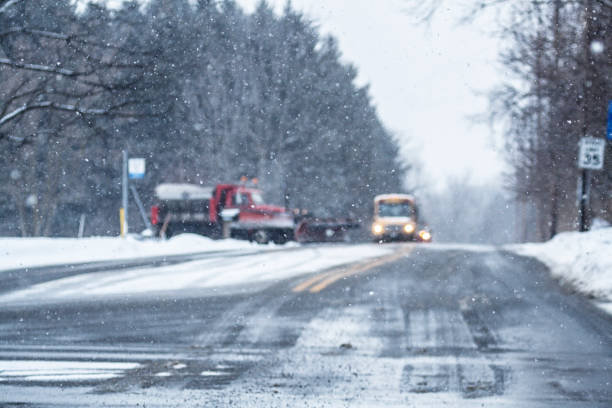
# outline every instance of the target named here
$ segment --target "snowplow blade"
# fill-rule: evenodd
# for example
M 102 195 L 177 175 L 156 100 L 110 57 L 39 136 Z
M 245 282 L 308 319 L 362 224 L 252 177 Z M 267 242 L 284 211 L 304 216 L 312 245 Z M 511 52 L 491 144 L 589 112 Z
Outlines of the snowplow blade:
M 360 227 L 359 223 L 351 219 L 323 218 L 308 218 L 299 222 L 295 234 L 296 240 L 303 243 L 312 242 L 344 242 L 348 240 L 347 231 L 351 229 L 355 229 Z

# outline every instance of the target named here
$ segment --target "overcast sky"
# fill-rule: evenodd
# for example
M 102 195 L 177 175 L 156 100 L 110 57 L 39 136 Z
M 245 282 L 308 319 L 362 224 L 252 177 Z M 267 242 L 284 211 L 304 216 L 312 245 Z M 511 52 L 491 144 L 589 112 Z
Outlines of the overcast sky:
M 352 63 L 359 69 L 359 84 L 369 83 L 372 97 L 384 124 L 397 135 L 407 156 L 416 147 L 425 173 L 439 186 L 448 178 L 470 172 L 475 183 L 496 180 L 503 168 L 501 155 L 493 148 L 495 138 L 487 125 L 475 125 L 470 116 L 485 112 L 487 105 L 486 96 L 477 96 L 494 86 L 498 81 L 499 73 L 495 66 L 499 45 L 491 34 L 494 17 L 486 15 L 478 18 L 475 24 L 461 25 L 457 21 L 466 14 L 458 0 L 448 0 L 429 25 L 419 24 L 407 9 L 407 0 L 292 0 L 292 5 L 317 23 L 322 33 L 331 34 L 337 38 L 345 61 Z M 237 0 L 247 11 L 251 12 L 260 0 Z M 280 11 L 286 0 L 268 0 Z

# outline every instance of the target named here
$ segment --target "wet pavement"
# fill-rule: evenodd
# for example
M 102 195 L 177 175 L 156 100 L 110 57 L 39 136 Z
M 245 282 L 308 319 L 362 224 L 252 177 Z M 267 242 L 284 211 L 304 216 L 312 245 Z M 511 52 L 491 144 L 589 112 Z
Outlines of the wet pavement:
M 42 304 L 36 302 L 0 305 L 0 405 L 5 406 L 111 406 L 378 407 L 437 407 L 442 405 L 465 407 L 612 407 L 612 319 L 551 279 L 545 267 L 537 261 L 494 250 L 408 245 L 394 245 L 395 253 L 353 265 L 267 284 L 118 298 L 59 301 Z

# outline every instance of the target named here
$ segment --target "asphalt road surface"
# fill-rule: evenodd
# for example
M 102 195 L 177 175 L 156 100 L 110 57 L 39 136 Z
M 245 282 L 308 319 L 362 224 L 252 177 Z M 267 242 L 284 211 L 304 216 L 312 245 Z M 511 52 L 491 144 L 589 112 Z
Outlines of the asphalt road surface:
M 112 406 L 293 407 L 612 407 L 612 319 L 552 280 L 544 265 L 534 260 L 494 250 L 473 250 L 422 245 L 398 244 L 392 254 L 347 266 L 267 284 L 146 296 L 41 302 L 0 303 L 0 405 L 5 407 L 74 406 Z

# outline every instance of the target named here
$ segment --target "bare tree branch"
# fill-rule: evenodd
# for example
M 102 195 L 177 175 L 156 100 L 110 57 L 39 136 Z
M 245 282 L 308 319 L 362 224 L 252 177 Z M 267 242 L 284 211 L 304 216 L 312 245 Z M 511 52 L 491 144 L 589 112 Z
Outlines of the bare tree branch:
M 4 58 L 0 58 L 0 65 L 4 65 L 9 66 L 13 68 L 50 73 L 56 74 L 69 77 L 73 77 L 87 75 L 91 74 L 91 72 L 81 72 L 63 68 L 56 68 L 52 66 L 37 64 L 23 63 Z
M 0 32 L 0 37 L 4 37 L 13 34 L 17 34 L 21 33 L 38 35 L 38 36 L 50 38 L 60 40 L 68 40 L 72 37 L 62 33 L 53 32 L 44 30 L 40 30 L 30 29 L 22 27 L 13 27 Z
M 0 6 L 0 14 L 1 14 L 5 13 L 8 9 L 8 8 L 17 3 L 24 0 L 8 0 L 4 5 Z
M 145 117 L 151 115 L 145 114 L 141 114 L 134 112 L 128 112 L 120 111 L 120 109 L 127 106 L 141 103 L 141 101 L 129 101 L 107 108 L 81 108 L 76 105 L 58 103 L 50 101 L 43 101 L 24 104 L 18 108 L 0 118 L 0 127 L 28 111 L 40 109 L 51 109 L 69 112 L 72 112 L 83 115 L 107 116 L 114 117 Z
M 118 45 L 86 39 L 87 35 L 67 34 L 52 31 L 35 29 L 20 26 L 18 27 L 13 27 L 0 32 L 0 37 L 4 37 L 16 34 L 26 34 L 39 37 L 63 41 L 69 44 L 78 44 L 91 46 L 103 49 L 122 51 L 128 53 L 137 53 L 143 55 L 157 55 L 160 51 L 155 49 L 147 50 L 134 49 Z

